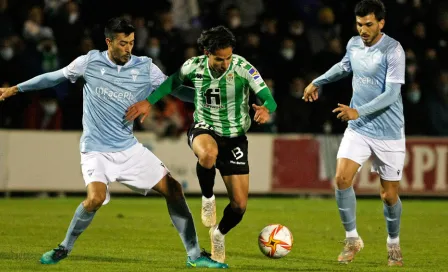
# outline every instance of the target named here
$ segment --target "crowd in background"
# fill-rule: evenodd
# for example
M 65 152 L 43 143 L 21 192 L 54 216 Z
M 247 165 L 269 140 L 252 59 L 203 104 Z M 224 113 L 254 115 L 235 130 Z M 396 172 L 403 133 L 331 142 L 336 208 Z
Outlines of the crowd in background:
M 355 0 L 162 0 L 141 1 L 137 0 L 127 0 L 118 5 L 106 0 L 85 1 L 55 0 L 0 0 L 0 83 L 1 87 L 12 86 L 43 73 L 57 70 L 66 66 L 77 57 L 93 49 L 106 50 L 103 31 L 105 22 L 112 16 L 127 16 L 136 28 L 133 54 L 149 56 L 168 75 L 174 72 L 190 57 L 202 54 L 197 48 L 196 41 L 202 30 L 218 25 L 224 25 L 231 29 L 237 40 L 236 54 L 242 55 L 257 68 L 271 90 L 278 104 L 278 109 L 269 123 L 265 125 L 252 124 L 251 132 L 342 134 L 347 124 L 339 121 L 332 112 L 338 103 L 349 104 L 352 93 L 351 77 L 323 87 L 318 102 L 306 103 L 301 99 L 304 89 L 310 81 L 342 59 L 347 41 L 356 34 L 354 12 Z M 406 83 L 402 88 L 406 135 L 448 136 L 448 4 L 443 1 L 419 0 L 386 0 L 387 13 L 384 33 L 398 40 L 406 51 Z M 82 79 L 73 84 L 67 82 L 47 90 L 17 95 L 0 104 L 0 128 L 23 129 L 82 130 Z M 136 124 L 136 129 L 152 131 L 161 137 L 181 135 L 186 130 L 192 121 L 194 106 L 168 96 L 155 106 L 150 117 L 142 124 Z M 250 103 L 258 102 L 256 97 L 252 95 Z

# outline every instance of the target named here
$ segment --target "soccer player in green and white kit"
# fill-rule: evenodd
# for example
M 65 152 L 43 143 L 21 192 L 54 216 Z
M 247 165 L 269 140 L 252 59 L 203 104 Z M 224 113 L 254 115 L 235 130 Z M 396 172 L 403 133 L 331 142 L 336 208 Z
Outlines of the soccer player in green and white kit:
M 142 122 L 148 114 L 152 105 L 184 83 L 193 84 L 195 91 L 194 101 L 195 105 L 194 122 L 188 132 L 188 143 L 198 158 L 197 173 L 202 192 L 202 208 L 201 215 L 203 224 L 207 227 L 211 227 L 210 232 L 213 259 L 222 262 L 225 258 L 224 236 L 242 220 L 247 205 L 249 182 L 248 143 L 245 135 L 251 124 L 248 101 L 250 88 L 252 89 L 264 104 L 260 106 L 252 104 L 255 113 L 254 120 L 260 124 L 266 123 L 277 106 L 267 86 L 256 69 L 242 57 L 234 54 L 235 37 L 228 29 L 222 26 L 203 31 L 197 42 L 204 55 L 191 58 L 184 63 L 180 70 L 171 76 L 145 100 L 139 102 L 129 107 L 126 117 L 130 121 L 140 116 Z M 231 203 L 224 209 L 224 216 L 216 226 L 216 213 L 215 198 L 213 192 L 215 173 L 215 167 L 219 169 L 226 186 Z

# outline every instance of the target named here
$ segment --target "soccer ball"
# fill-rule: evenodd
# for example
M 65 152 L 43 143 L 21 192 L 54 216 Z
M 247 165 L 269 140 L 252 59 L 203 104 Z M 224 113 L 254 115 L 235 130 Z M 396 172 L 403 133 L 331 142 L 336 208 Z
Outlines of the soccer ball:
M 281 258 L 287 255 L 291 251 L 293 243 L 293 238 L 292 234 L 287 227 L 279 224 L 272 224 L 267 226 L 263 229 L 259 235 L 258 240 L 258 244 L 261 251 L 264 255 L 270 258 Z

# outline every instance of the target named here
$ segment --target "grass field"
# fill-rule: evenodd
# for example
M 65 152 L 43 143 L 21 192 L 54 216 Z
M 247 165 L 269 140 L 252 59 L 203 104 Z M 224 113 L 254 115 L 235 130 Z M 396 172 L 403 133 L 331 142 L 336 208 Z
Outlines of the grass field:
M 335 260 L 342 246 L 339 242 L 344 239 L 344 232 L 339 220 L 335 202 L 331 199 L 261 198 L 251 198 L 249 202 L 248 210 L 241 224 L 226 236 L 227 260 L 232 270 L 245 271 L 448 271 L 446 256 L 448 252 L 447 235 L 448 211 L 448 201 L 426 201 L 404 200 L 401 240 L 405 264 L 402 268 L 387 268 L 385 241 L 386 234 L 381 202 L 377 200 L 358 200 L 358 230 L 365 243 L 365 247 L 352 264 L 340 266 Z M 80 236 L 71 255 L 65 260 L 55 266 L 45 266 L 38 263 L 41 254 L 55 246 L 62 241 L 74 211 L 82 198 L 48 199 L 0 199 L 0 271 L 174 271 L 185 270 L 185 253 L 179 238 L 168 217 L 164 199 L 153 197 L 149 198 L 139 197 L 137 198 L 112 198 L 111 202 L 99 211 L 88 230 Z M 257 237 L 260 230 L 269 223 L 280 223 L 289 227 L 294 236 L 294 246 L 290 254 L 282 259 L 274 260 L 264 257 L 260 252 L 257 245 Z M 194 216 L 201 245 L 210 251 L 208 231 L 200 222 L 200 198 L 188 198 Z M 227 202 L 226 198 L 218 198 L 218 213 L 221 213 Z

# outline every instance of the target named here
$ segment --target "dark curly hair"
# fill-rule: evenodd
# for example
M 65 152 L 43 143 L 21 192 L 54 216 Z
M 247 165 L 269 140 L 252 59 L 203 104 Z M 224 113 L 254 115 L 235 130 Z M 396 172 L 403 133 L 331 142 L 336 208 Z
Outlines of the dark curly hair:
M 378 0 L 362 0 L 356 5 L 355 10 L 355 15 L 360 17 L 364 17 L 368 15 L 369 14 L 373 13 L 378 21 L 380 21 L 385 18 L 386 14 L 386 9 L 382 1 Z
M 197 41 L 199 48 L 201 52 L 205 50 L 213 54 L 218 50 L 230 47 L 234 48 L 236 44 L 236 39 L 232 32 L 227 28 L 223 26 L 218 26 L 212 28 L 208 30 L 203 31 Z

